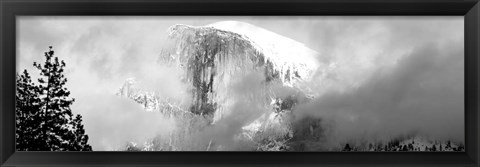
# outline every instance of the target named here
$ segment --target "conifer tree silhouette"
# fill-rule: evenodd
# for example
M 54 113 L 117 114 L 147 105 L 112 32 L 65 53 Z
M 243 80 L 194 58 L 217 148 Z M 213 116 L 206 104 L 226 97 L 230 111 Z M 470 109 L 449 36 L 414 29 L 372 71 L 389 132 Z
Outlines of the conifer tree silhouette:
M 65 86 L 67 79 L 64 75 L 64 69 L 66 65 L 64 61 L 59 61 L 58 57 L 53 57 L 54 53 L 50 45 L 50 50 L 45 53 L 45 63 L 42 65 L 35 62 L 33 64 L 40 72 L 39 85 L 33 84 L 26 69 L 23 74 L 17 77 L 16 109 L 17 121 L 17 150 L 26 151 L 91 151 L 92 149 L 88 143 L 88 136 L 83 128 L 81 115 L 73 115 L 70 107 L 76 99 L 69 98 L 70 93 Z

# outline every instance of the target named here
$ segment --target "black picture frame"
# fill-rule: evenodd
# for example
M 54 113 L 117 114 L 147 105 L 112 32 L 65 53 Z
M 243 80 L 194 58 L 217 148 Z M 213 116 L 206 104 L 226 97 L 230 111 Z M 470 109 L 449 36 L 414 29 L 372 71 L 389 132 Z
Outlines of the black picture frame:
M 477 0 L 227 0 L 115 0 L 99 1 L 89 0 L 0 0 L 0 37 L 1 41 L 0 72 L 0 166 L 177 166 L 375 166 L 479 166 L 480 153 L 479 136 L 479 122 L 478 105 L 480 105 L 478 84 L 480 33 L 479 34 L 480 5 Z M 95 15 L 99 16 L 114 15 L 133 15 L 137 16 L 160 15 L 364 15 L 451 15 L 464 16 L 465 38 L 465 152 L 401 152 L 395 153 L 373 152 L 225 152 L 72 152 L 15 152 L 15 143 L 14 116 L 16 36 L 16 16 L 27 16 L 43 15 Z

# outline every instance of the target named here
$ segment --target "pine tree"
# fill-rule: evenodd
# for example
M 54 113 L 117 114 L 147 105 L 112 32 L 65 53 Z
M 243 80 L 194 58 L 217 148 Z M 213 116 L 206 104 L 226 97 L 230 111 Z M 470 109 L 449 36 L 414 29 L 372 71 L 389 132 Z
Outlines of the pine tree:
M 344 148 L 343 151 L 352 151 L 352 149 L 348 143 L 347 143 Z
M 59 61 L 58 57 L 53 57 L 54 52 L 51 46 L 49 52 L 45 52 L 45 63 L 43 66 L 34 62 L 33 65 L 40 71 L 39 86 L 31 85 L 30 95 L 23 91 L 17 91 L 17 100 L 25 96 L 30 96 L 37 101 L 33 103 L 27 101 L 21 100 L 17 106 L 17 113 L 23 116 L 25 112 L 32 113 L 33 122 L 28 125 L 33 126 L 34 131 L 19 131 L 27 128 L 20 126 L 17 132 L 19 139 L 26 134 L 32 133 L 35 143 L 29 145 L 25 148 L 17 146 L 17 150 L 57 151 L 91 151 L 91 146 L 87 144 L 88 138 L 83 128 L 81 116 L 73 117 L 70 107 L 73 103 L 75 99 L 67 97 L 71 94 L 65 86 L 67 80 L 63 74 L 65 65 L 64 61 Z M 29 85 L 26 69 L 24 73 L 17 81 L 17 87 L 22 84 Z M 17 117 L 17 126 L 25 124 L 22 116 Z M 20 140 L 20 142 L 29 143 L 30 139 L 23 137 L 24 140 Z M 33 105 L 29 108 L 24 106 Z
M 17 73 L 16 86 L 16 99 L 15 103 L 16 107 L 16 149 L 21 150 L 29 151 L 36 146 L 43 144 L 38 138 L 38 134 L 40 134 L 40 121 L 40 116 L 38 111 L 40 111 L 40 100 L 38 96 L 39 89 L 32 82 L 31 78 L 27 70 L 24 70 L 23 74 L 19 75 Z

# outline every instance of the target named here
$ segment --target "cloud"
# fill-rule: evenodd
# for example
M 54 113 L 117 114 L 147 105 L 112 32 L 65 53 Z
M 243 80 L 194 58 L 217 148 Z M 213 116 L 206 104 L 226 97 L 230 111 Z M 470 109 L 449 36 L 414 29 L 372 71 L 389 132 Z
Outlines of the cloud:
M 361 85 L 342 92 L 334 91 L 315 98 L 313 102 L 300 107 L 294 112 L 299 119 L 311 116 L 322 118 L 326 127 L 330 127 L 332 134 L 325 134 L 330 141 L 342 142 L 360 140 L 374 141 L 379 140 L 386 140 L 404 135 L 414 134 L 428 136 L 438 140 L 445 139 L 451 139 L 463 142 L 464 138 L 464 61 L 463 42 L 453 42 L 447 45 L 435 44 L 427 44 L 416 48 L 408 55 L 399 60 L 395 65 L 389 68 L 385 67 L 377 71 Z M 444 48 L 448 46 L 448 50 Z
M 83 114 L 84 124 L 86 131 L 89 136 L 89 142 L 95 151 L 118 150 L 124 150 L 127 142 L 131 141 L 139 143 L 143 143 L 157 135 L 165 135 L 173 131 L 176 126 L 174 120 L 165 118 L 161 113 L 155 112 L 145 112 L 138 103 L 133 102 L 132 100 L 120 97 L 114 95 L 101 93 L 102 94 L 92 94 L 86 97 L 78 97 L 72 110 L 77 111 L 81 111 L 89 114 Z
M 216 123 L 213 132 L 218 134 L 213 136 L 219 136 L 215 139 L 221 144 L 226 147 L 227 150 L 239 150 L 247 149 L 242 145 L 234 140 L 235 135 L 240 133 L 243 127 L 247 125 L 262 115 L 269 111 L 265 104 L 267 103 L 267 92 L 265 92 L 264 85 L 265 79 L 263 73 L 255 72 L 251 72 L 244 75 L 235 76 L 232 84 L 229 88 L 231 91 L 228 98 L 233 99 L 234 103 L 230 106 L 228 106 L 225 116 Z
M 189 137 L 192 142 L 200 143 L 206 146 L 210 141 L 214 142 L 214 146 L 212 146 L 211 150 L 215 150 L 219 149 L 223 151 L 240 151 L 242 150 L 247 151 L 256 149 L 254 143 L 245 141 L 240 141 L 235 137 L 242 132 L 242 128 L 252 122 L 263 114 L 269 111 L 265 104 L 267 99 L 267 95 L 264 89 L 264 85 L 265 79 L 263 73 L 255 72 L 251 72 L 244 74 L 240 72 L 231 78 L 234 78 L 228 88 L 229 92 L 227 101 L 231 101 L 231 104 L 222 104 L 224 108 L 222 118 L 217 121 L 213 124 L 205 127 L 199 128 L 201 132 L 192 134 Z M 185 148 L 191 150 L 196 150 L 199 148 Z
M 130 77 L 138 78 L 141 84 L 147 89 L 159 92 L 162 96 L 175 98 L 179 100 L 186 98 L 186 94 L 177 94 L 183 84 L 179 84 L 178 72 L 156 63 L 159 54 L 167 34 L 166 29 L 173 24 L 169 20 L 114 18 L 93 19 L 86 17 L 20 17 L 18 23 L 19 27 L 18 54 L 17 71 L 27 69 L 34 77 L 38 77 L 37 70 L 32 66 L 33 62 L 44 62 L 43 52 L 48 51 L 48 46 L 52 46 L 55 51 L 55 55 L 66 62 L 65 76 L 69 79 L 66 86 L 71 92 L 71 96 L 77 100 L 72 106 L 73 114 L 82 114 L 86 131 L 95 150 L 114 149 L 130 139 L 143 141 L 146 137 L 155 137 L 154 132 L 163 133 L 162 128 L 157 126 L 171 123 L 161 118 L 159 114 L 145 113 L 138 104 L 132 104 L 131 100 L 120 99 L 114 96 L 125 80 Z M 147 133 L 153 133 L 148 136 Z
M 305 44 L 320 53 L 319 61 L 327 61 L 335 63 L 335 68 L 334 73 L 330 73 L 329 81 L 324 81 L 324 78 L 317 78 L 317 83 L 325 83 L 323 84 L 312 85 L 318 90 L 322 90 L 329 86 L 327 89 L 333 89 L 342 90 L 357 85 L 361 84 L 378 70 L 392 66 L 400 59 L 411 52 L 418 47 L 430 43 L 442 44 L 463 42 L 463 20 L 459 17 L 326 17 L 322 19 L 304 19 L 298 27 L 297 30 L 308 32 L 309 38 Z

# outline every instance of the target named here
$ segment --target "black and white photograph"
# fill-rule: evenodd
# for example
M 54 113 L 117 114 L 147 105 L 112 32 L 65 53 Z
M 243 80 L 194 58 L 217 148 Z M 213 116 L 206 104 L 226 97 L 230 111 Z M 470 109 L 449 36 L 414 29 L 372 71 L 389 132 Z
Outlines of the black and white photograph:
M 16 16 L 16 52 L 15 147 L 17 151 L 225 151 L 358 152 L 465 152 L 465 85 L 464 16 Z

